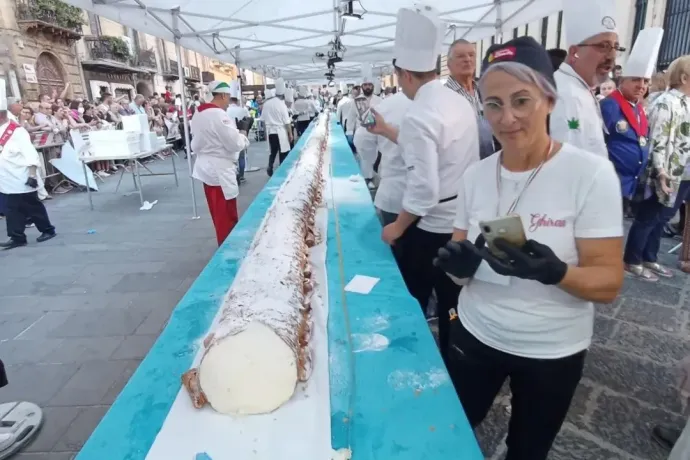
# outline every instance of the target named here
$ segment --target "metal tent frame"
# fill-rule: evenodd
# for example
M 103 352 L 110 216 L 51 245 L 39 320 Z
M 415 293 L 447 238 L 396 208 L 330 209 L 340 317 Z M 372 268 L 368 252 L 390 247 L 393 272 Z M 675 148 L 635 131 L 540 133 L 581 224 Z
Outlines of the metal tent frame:
M 362 63 L 372 64 L 375 74 L 390 73 L 397 9 L 411 5 L 412 0 L 110 0 L 64 0 L 70 4 L 123 24 L 134 29 L 175 43 L 178 63 L 178 77 L 184 82 L 181 46 L 215 59 L 228 62 L 260 74 L 303 82 L 324 81 L 330 52 L 339 50 L 335 73 L 336 79 L 345 81 L 359 78 Z M 497 35 L 500 41 L 503 31 L 529 23 L 561 10 L 564 0 L 422 0 L 438 9 L 447 28 L 444 41 L 445 46 L 460 38 L 475 41 Z M 184 110 L 185 140 L 189 141 L 189 121 Z M 192 183 L 194 217 L 198 217 L 194 187 Z M 192 160 L 187 141 L 188 161 L 191 176 Z M 182 102 L 186 108 L 186 97 L 182 92 Z

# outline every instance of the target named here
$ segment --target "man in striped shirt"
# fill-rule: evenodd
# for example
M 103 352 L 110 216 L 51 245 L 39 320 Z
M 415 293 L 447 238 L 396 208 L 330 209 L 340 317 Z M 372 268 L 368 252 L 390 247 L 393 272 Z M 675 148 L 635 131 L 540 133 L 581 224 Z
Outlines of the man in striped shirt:
M 495 152 L 495 146 L 491 128 L 484 118 L 482 104 L 477 86 L 475 81 L 476 61 L 476 49 L 475 45 L 464 39 L 457 39 L 450 45 L 447 57 L 447 63 L 450 74 L 446 86 L 466 98 L 474 110 L 476 115 L 479 132 L 480 154 L 481 159 L 488 157 Z

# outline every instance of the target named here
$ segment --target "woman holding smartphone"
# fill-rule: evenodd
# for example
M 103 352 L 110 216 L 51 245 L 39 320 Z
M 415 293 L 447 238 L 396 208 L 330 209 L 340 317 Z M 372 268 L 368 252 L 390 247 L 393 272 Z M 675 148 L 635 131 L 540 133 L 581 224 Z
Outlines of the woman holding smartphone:
M 453 240 L 440 250 L 436 264 L 457 279 L 466 279 L 466 287 L 460 292 L 457 313 L 452 315 L 449 357 L 449 370 L 471 425 L 475 428 L 482 422 L 507 378 L 512 392 L 512 410 L 508 439 L 508 460 L 545 460 L 565 418 L 582 373 L 586 352 L 593 334 L 594 302 L 613 302 L 623 283 L 621 191 L 612 164 L 605 158 L 553 140 L 548 133 L 548 117 L 557 99 L 552 63 L 546 51 L 533 38 L 523 37 L 489 48 L 479 84 L 485 115 L 504 150 L 467 168 L 459 193 Z M 491 250 L 485 246 L 483 232 L 491 240 Z M 506 238 L 493 240 L 495 234 Z

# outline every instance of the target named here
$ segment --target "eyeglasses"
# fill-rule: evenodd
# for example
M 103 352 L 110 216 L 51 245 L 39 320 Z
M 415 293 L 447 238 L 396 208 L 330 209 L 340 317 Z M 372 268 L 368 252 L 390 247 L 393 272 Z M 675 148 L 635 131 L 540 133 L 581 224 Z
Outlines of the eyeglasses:
M 612 44 L 609 42 L 601 42 L 603 43 L 587 44 L 580 44 L 576 46 L 583 47 L 590 47 L 595 48 L 604 54 L 608 54 L 615 50 L 618 54 L 626 51 L 626 48 L 622 47 L 618 43 Z
M 483 103 L 484 116 L 488 121 L 499 122 L 503 117 L 505 110 L 510 110 L 513 116 L 518 119 L 523 119 L 533 114 L 540 105 L 542 100 L 526 96 L 520 96 L 510 100 L 509 106 L 498 100 L 488 100 Z

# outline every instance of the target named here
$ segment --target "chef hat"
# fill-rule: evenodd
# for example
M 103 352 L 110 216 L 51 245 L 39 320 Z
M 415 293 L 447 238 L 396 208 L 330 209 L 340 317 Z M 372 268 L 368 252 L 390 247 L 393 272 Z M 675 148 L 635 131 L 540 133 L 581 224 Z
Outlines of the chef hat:
M 444 25 L 440 19 L 438 11 L 431 6 L 419 4 L 412 8 L 401 8 L 397 13 L 396 33 L 394 51 L 395 66 L 410 71 L 426 72 L 435 70 L 438 57 L 441 53 L 441 46 L 443 39 Z
M 299 86 L 297 90 L 300 98 L 305 98 L 307 95 L 307 90 L 306 86 Z
M 208 84 L 208 89 L 209 93 L 213 94 L 222 93 L 228 94 L 232 94 L 232 90 L 229 84 L 225 82 L 221 81 L 213 81 Z
M 291 103 L 294 102 L 294 97 L 295 91 L 293 88 L 289 87 L 290 88 L 286 88 L 285 95 L 285 100 L 287 103 Z
M 238 80 L 233 80 L 230 84 L 231 93 L 231 97 L 238 98 L 239 100 L 240 96 L 240 84 Z
M 267 99 L 272 98 L 276 96 L 276 90 L 274 89 L 266 89 L 265 92 L 265 98 Z
M 340 82 L 339 87 L 339 91 L 343 92 L 341 93 L 346 93 L 347 91 L 347 87 L 346 83 L 342 82 Z
M 361 66 L 361 72 L 362 84 L 369 83 L 373 83 L 373 71 L 372 64 L 370 63 L 362 63 Z
M 640 31 L 635 42 L 629 57 L 622 71 L 622 77 L 651 78 L 655 70 L 658 56 L 664 33 L 663 29 L 658 27 L 644 29 Z
M 275 95 L 277 96 L 281 96 L 285 94 L 286 87 L 285 84 L 284 80 L 281 78 L 277 78 L 275 81 Z
M 567 42 L 571 45 L 577 45 L 592 37 L 602 33 L 618 33 L 616 18 L 617 17 L 616 0 L 570 0 L 563 2 L 564 6 L 563 17 L 565 18 Z
M 8 103 L 6 93 L 6 83 L 5 79 L 0 79 L 0 110 L 5 112 L 8 108 Z

